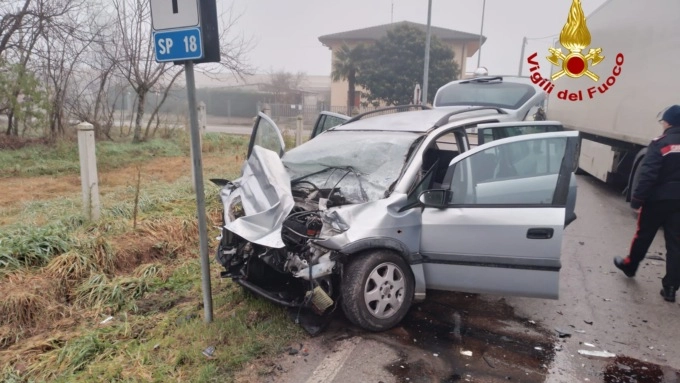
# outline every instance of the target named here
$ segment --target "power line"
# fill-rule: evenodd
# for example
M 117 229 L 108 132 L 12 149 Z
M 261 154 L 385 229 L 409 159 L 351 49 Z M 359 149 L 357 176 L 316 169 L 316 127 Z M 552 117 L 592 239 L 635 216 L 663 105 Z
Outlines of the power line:
M 548 36 L 539 38 L 526 38 L 526 40 L 542 40 L 551 39 L 556 37 L 560 35 L 558 34 Z

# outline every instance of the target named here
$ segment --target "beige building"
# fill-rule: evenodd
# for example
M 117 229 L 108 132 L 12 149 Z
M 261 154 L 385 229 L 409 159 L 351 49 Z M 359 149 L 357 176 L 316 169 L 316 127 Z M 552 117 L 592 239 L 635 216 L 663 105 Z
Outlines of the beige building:
M 319 41 L 333 52 L 331 58 L 331 68 L 337 50 L 345 43 L 350 47 L 354 47 L 360 44 L 371 44 L 385 36 L 388 30 L 397 26 L 405 24 L 419 29 L 426 33 L 427 25 L 403 21 L 402 22 L 382 25 L 361 29 L 332 34 L 319 37 Z M 454 51 L 454 59 L 460 69 L 457 77 L 461 79 L 466 72 L 466 59 L 476 53 L 480 45 L 480 35 L 431 26 L 431 33 Z M 348 85 L 346 80 L 331 83 L 331 106 L 340 108 L 346 106 Z M 355 106 L 359 106 L 359 95 L 355 101 Z M 357 86 L 357 91 L 361 92 L 361 88 Z M 487 39 L 483 36 L 482 43 Z

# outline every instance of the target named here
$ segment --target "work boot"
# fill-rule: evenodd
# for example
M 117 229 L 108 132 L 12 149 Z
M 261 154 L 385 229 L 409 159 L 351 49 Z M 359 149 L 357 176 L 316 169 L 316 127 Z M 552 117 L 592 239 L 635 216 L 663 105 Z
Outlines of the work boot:
M 672 286 L 663 286 L 662 290 L 660 292 L 661 295 L 664 299 L 665 300 L 669 302 L 675 302 L 677 288 Z
M 616 267 L 622 271 L 626 276 L 630 277 L 634 277 L 637 269 L 637 265 L 634 265 L 631 261 L 629 257 L 623 258 L 618 256 L 614 258 L 614 263 Z

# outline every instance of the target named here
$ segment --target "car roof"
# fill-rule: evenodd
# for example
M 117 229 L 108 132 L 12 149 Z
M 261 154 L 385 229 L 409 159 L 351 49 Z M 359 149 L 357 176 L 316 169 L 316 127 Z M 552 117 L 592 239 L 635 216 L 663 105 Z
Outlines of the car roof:
M 368 118 L 350 122 L 335 127 L 330 130 L 337 131 L 349 131 L 372 130 L 425 133 L 432 129 L 444 117 L 455 112 L 448 120 L 448 123 L 470 119 L 476 117 L 483 121 L 490 116 L 497 116 L 501 115 L 496 108 L 462 107 L 457 108 L 437 109 L 400 112 L 373 116 Z M 466 113 L 467 109 L 472 109 Z

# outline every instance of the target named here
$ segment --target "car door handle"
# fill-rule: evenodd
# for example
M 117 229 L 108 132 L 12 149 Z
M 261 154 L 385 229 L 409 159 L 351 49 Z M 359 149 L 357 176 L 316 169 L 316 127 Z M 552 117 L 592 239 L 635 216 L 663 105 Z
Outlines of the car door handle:
M 530 239 L 548 239 L 552 238 L 554 233 L 554 229 L 550 228 L 532 228 L 528 230 L 527 234 L 527 238 Z

